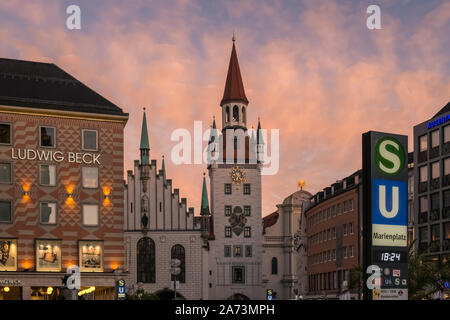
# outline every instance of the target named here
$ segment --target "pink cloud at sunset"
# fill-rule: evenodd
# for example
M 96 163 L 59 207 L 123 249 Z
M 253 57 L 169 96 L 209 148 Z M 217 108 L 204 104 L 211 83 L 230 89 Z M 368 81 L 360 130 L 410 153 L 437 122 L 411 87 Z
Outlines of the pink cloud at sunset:
M 369 30 L 366 26 L 368 1 L 172 1 L 73 1 L 9 1 L 0 3 L 0 57 L 50 62 L 54 63 L 129 113 L 129 120 L 125 130 L 125 171 L 132 169 L 134 159 L 138 159 L 143 106 L 148 108 L 147 118 L 152 159 L 157 159 L 160 167 L 162 154 L 166 159 L 167 177 L 199 214 L 202 174 L 206 169 L 205 165 L 175 165 L 169 161 L 171 150 L 176 143 L 170 140 L 171 133 L 178 128 L 185 128 L 192 132 L 194 120 L 202 120 L 204 129 L 208 128 L 214 115 L 220 127 L 221 119 L 220 102 L 222 98 L 234 32 L 237 38 L 236 47 L 247 97 L 250 102 L 248 112 L 248 127 L 256 126 L 259 115 L 263 129 L 280 129 L 280 169 L 276 175 L 263 177 L 263 215 L 273 212 L 276 205 L 295 190 L 299 179 L 307 180 L 306 190 L 314 193 L 361 168 L 361 133 L 371 130 L 384 131 L 408 135 L 411 152 L 413 126 L 429 118 L 450 101 L 450 45 L 447 38 L 450 28 L 450 2 L 441 1 L 378 1 L 382 14 L 382 30 Z M 82 11 L 82 30 L 68 30 L 65 25 L 67 5 L 77 3 Z

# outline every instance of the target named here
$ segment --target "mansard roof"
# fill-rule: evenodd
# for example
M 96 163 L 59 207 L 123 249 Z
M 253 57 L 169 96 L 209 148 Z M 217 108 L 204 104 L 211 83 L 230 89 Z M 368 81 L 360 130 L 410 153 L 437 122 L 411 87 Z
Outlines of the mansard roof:
M 44 109 L 54 109 L 64 111 L 104 114 L 122 116 L 129 116 L 122 109 L 88 87 L 53 63 L 46 63 L 20 60 L 0 58 L 0 105 L 24 107 Z

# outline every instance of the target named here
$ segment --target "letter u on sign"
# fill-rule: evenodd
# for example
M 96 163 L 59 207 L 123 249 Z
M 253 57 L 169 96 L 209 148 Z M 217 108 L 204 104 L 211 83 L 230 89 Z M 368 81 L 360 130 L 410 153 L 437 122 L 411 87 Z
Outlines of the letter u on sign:
M 387 209 L 386 202 L 386 186 L 384 185 L 380 185 L 378 186 L 379 192 L 379 208 L 381 215 L 385 217 L 386 218 L 390 219 L 394 218 L 397 214 L 399 210 L 399 187 L 392 186 L 392 193 L 391 209 L 389 210 Z
M 372 179 L 372 224 L 393 225 L 407 225 L 407 189 L 406 182 L 380 179 Z

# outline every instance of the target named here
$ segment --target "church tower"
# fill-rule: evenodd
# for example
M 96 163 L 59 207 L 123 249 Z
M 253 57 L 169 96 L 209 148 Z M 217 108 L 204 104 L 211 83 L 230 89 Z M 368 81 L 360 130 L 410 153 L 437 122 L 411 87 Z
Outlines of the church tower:
M 218 150 L 221 155 L 208 164 L 211 197 L 210 218 L 212 234 L 209 238 L 208 271 L 208 299 L 233 299 L 237 298 L 264 299 L 265 293 L 262 284 L 261 264 L 262 256 L 261 162 L 255 161 L 249 161 L 249 155 L 256 152 L 249 152 L 256 141 L 262 142 L 261 138 L 251 138 L 247 129 L 247 109 L 249 102 L 246 96 L 239 66 L 234 36 L 223 98 L 220 103 L 222 110 L 222 131 L 217 144 L 217 137 L 211 136 L 210 141 L 211 160 L 214 151 Z M 214 120 L 213 129 L 216 125 Z

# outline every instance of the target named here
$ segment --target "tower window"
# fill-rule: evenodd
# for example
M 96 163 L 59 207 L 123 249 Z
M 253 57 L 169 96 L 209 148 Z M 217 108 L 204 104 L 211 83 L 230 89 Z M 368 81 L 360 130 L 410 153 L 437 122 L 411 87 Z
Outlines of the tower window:
M 244 237 L 249 238 L 251 237 L 251 227 L 245 227 L 244 232 Z
M 231 184 L 225 184 L 225 194 L 232 194 Z
M 242 257 L 242 246 L 238 245 L 239 246 L 234 246 L 234 256 L 237 257 Z
M 225 205 L 225 216 L 230 216 L 231 214 L 232 207 L 227 205 L 226 207 Z
M 239 122 L 239 108 L 236 104 L 233 108 L 233 121 L 238 122 Z
M 227 226 L 226 228 L 225 226 L 225 237 L 227 238 L 231 238 L 232 236 L 231 231 L 231 227 Z
M 278 274 L 278 262 L 276 257 L 273 257 L 271 263 L 271 273 L 274 275 Z
M 231 246 L 227 245 L 225 246 L 224 247 L 224 256 L 227 257 L 231 257 Z
M 226 122 L 230 122 L 230 109 L 228 105 L 226 108 Z
M 245 107 L 242 107 L 242 110 L 243 122 L 246 123 L 246 112 Z
M 245 256 L 248 257 L 252 257 L 252 246 L 250 245 L 246 246 L 245 247 Z
M 246 216 L 250 216 L 251 214 L 251 206 L 244 206 L 244 215 Z
M 250 185 L 251 184 L 244 184 L 243 188 L 243 192 L 245 195 L 249 195 L 251 194 Z
M 232 282 L 235 283 L 245 283 L 245 270 L 243 266 L 233 266 L 232 269 Z

